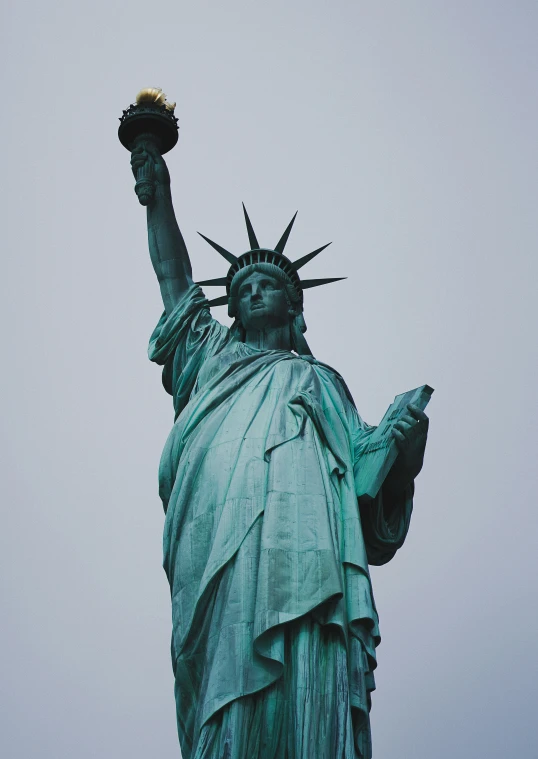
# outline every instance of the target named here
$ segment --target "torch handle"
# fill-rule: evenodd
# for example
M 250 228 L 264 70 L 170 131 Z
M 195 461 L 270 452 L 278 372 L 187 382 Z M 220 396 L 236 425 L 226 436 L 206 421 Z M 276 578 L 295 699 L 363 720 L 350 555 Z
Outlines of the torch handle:
M 150 158 L 137 170 L 136 175 L 135 191 L 141 205 L 148 206 L 152 201 L 155 195 L 156 188 L 155 173 L 155 167 L 152 159 Z M 141 134 L 135 141 L 133 147 L 145 146 L 149 141 L 160 152 L 159 140 L 153 134 Z

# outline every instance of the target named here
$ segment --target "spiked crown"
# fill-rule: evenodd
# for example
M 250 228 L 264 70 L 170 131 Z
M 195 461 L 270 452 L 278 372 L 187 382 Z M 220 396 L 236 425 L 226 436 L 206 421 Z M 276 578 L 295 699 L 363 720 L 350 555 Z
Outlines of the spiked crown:
M 233 302 L 232 283 L 237 275 L 244 272 L 248 276 L 246 270 L 261 264 L 270 267 L 275 267 L 284 274 L 286 279 L 295 291 L 302 310 L 303 296 L 303 290 L 346 279 L 341 277 L 337 278 L 312 279 L 300 280 L 298 270 L 329 246 L 330 242 L 293 262 L 285 256 L 283 252 L 294 224 L 297 212 L 293 217 L 274 249 L 262 248 L 259 244 L 248 214 L 243 203 L 244 215 L 251 249 L 238 257 L 200 233 L 201 237 L 205 240 L 231 264 L 227 276 L 198 282 L 201 285 L 226 286 L 226 294 L 208 302 L 210 306 L 224 305 L 228 304 L 230 316 L 234 316 L 232 302 Z

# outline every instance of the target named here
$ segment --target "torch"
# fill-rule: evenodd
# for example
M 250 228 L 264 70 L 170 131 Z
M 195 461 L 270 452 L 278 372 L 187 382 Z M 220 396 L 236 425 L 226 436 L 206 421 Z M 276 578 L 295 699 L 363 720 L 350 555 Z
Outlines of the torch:
M 118 137 L 123 146 L 131 152 L 136 146 L 152 143 L 161 155 L 171 150 L 178 141 L 178 120 L 174 115 L 175 103 L 168 103 L 165 95 L 160 88 L 145 88 L 138 93 L 135 104 L 130 105 L 122 114 L 118 131 Z M 145 206 L 150 205 L 155 193 L 154 165 L 149 161 L 138 169 L 136 178 L 135 191 L 141 204 Z

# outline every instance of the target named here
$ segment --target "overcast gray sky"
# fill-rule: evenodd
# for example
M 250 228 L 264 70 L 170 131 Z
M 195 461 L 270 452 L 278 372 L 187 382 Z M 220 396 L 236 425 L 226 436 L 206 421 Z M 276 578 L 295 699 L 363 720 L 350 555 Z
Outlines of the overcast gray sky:
M 235 252 L 248 248 L 240 203 L 245 201 L 262 245 L 274 245 L 297 207 L 300 213 L 287 249 L 295 258 L 331 240 L 334 244 L 308 267 L 308 276 L 348 276 L 347 281 L 306 293 L 308 338 L 316 357 L 336 367 L 347 380 L 363 418 L 376 424 L 395 395 L 425 382 L 436 388 L 429 410 L 432 422 L 425 469 L 419 478 L 410 537 L 393 562 L 372 572 L 382 632 L 372 719 L 375 759 L 533 759 L 538 756 L 536 721 L 538 671 L 536 396 L 538 5 L 530 0 L 291 1 L 151 2 L 31 0 L 5 5 L 2 29 L 1 209 L 4 233 L 1 282 L 2 366 L 1 546 L 2 586 L 0 753 L 7 759 L 137 759 L 179 757 L 169 654 L 170 616 L 168 586 L 161 565 L 162 511 L 157 491 L 157 461 L 172 422 L 172 403 L 161 387 L 159 369 L 146 360 L 147 339 L 161 311 L 159 290 L 147 255 L 145 215 L 134 194 L 128 154 L 117 141 L 117 118 L 142 86 L 161 86 L 177 104 L 180 140 L 169 159 L 176 210 L 199 279 L 225 274 L 226 264 L 195 234 L 198 229 Z

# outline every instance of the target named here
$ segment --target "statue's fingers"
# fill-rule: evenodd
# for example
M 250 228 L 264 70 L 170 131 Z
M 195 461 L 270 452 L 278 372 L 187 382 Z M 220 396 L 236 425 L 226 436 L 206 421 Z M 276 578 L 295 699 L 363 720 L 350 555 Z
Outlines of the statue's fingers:
M 147 155 L 144 150 L 144 152 L 132 153 L 131 155 L 131 159 L 130 159 L 132 164 L 137 163 L 145 163 L 147 159 Z
M 160 164 L 164 163 L 162 156 L 158 149 L 154 143 L 149 140 L 146 144 L 147 151 L 154 160 L 155 162 Z
M 428 417 L 425 412 L 420 409 L 414 404 L 411 403 L 407 405 L 408 412 L 418 421 L 423 422 L 427 422 L 429 421 Z
M 411 430 L 416 423 L 410 424 L 402 419 L 395 423 L 395 424 L 393 428 L 398 430 L 405 435 Z
M 405 414 L 400 417 L 399 421 L 403 421 L 407 423 L 412 426 L 416 425 L 417 424 L 417 420 L 409 414 Z

